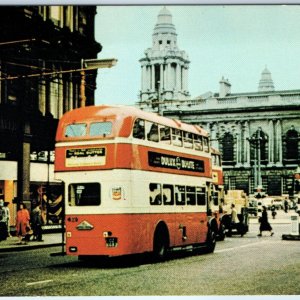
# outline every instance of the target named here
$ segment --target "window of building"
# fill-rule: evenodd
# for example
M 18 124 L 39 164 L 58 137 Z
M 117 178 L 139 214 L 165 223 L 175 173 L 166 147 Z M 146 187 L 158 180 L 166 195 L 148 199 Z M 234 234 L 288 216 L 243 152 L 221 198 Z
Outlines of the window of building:
M 290 130 L 287 131 L 285 138 L 285 145 L 286 143 L 285 151 L 285 155 L 286 159 L 291 160 L 298 160 L 299 154 L 298 143 L 299 139 L 299 135 L 298 133 L 293 126 L 292 126 Z
M 222 151 L 222 158 L 223 162 L 233 162 L 234 160 L 234 138 L 232 134 L 228 132 L 226 132 L 223 137 L 221 141 Z
M 49 17 L 51 18 L 54 23 L 54 24 L 58 26 L 61 25 L 61 8 L 63 7 L 59 6 L 56 6 L 52 5 L 54 6 L 50 6 Z

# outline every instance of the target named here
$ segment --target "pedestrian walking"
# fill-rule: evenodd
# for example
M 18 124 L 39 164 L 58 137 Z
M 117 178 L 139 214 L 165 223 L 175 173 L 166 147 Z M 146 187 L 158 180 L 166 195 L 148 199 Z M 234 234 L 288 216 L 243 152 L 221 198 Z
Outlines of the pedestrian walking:
M 228 233 L 228 236 L 231 236 L 232 234 L 232 229 L 234 228 L 238 229 L 237 227 L 239 223 L 239 221 L 236 208 L 235 209 L 235 204 L 231 204 L 231 221 Z
M 267 210 L 266 206 L 261 207 L 263 208 L 262 215 L 259 219 L 260 223 L 260 229 L 259 227 L 260 233 L 257 235 L 261 237 L 263 231 L 268 231 L 270 232 L 270 236 L 273 236 L 274 234 L 273 230 L 269 222 L 268 221 L 268 217 Z
M 276 208 L 274 204 L 272 204 L 271 209 L 271 213 L 274 220 L 277 214 L 276 209 Z
M 33 240 L 39 241 L 43 241 L 42 238 L 42 226 L 43 224 L 42 213 L 39 205 L 38 205 L 32 210 L 31 215 L 31 224 L 33 231 Z
M 0 241 L 5 240 L 6 240 L 8 236 L 7 221 L 6 211 L 4 207 L 4 200 L 2 199 L 0 199 Z
M 27 209 L 25 204 L 24 203 L 20 203 L 19 210 L 17 211 L 16 222 L 16 229 L 17 235 L 19 239 L 19 244 L 23 244 L 22 243 L 23 238 L 25 241 L 24 243 L 26 244 L 26 236 L 28 232 L 30 229 L 30 222 L 29 224 L 30 218 L 29 212 Z
M 284 210 L 286 214 L 288 211 L 288 203 L 287 198 L 285 198 L 284 203 Z

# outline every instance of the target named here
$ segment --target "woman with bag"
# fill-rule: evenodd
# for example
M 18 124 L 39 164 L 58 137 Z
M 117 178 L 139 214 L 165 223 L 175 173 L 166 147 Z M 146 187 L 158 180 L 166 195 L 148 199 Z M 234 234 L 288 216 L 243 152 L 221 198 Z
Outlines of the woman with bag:
M 259 219 L 260 225 L 260 229 L 259 227 L 260 233 L 257 235 L 261 237 L 262 235 L 262 231 L 268 231 L 270 232 L 270 236 L 273 236 L 274 233 L 270 224 L 268 221 L 268 217 L 267 210 L 266 206 L 263 206 L 262 216 Z
M 27 209 L 25 204 L 24 203 L 20 203 L 20 206 L 18 212 L 17 210 L 16 223 L 16 229 L 17 235 L 19 239 L 19 244 L 22 244 L 22 239 L 24 238 L 25 240 L 27 233 L 28 235 L 28 231 L 30 231 L 30 227 L 29 223 L 30 219 L 29 211 Z M 26 239 L 24 243 L 26 244 Z

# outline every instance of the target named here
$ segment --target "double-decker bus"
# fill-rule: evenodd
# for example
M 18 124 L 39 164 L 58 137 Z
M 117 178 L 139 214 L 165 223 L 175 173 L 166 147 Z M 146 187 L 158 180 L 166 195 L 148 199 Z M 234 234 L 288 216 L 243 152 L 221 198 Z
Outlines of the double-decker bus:
M 55 177 L 65 183 L 65 189 L 66 251 L 68 255 L 74 255 L 83 258 L 91 255 L 115 256 L 151 252 L 159 259 L 164 259 L 170 250 L 189 249 L 197 251 L 204 246 L 207 252 L 214 252 L 218 223 L 211 211 L 212 155 L 207 132 L 198 126 L 187 124 L 132 107 L 102 105 L 75 109 L 65 114 L 59 121 L 56 137 L 55 162 Z

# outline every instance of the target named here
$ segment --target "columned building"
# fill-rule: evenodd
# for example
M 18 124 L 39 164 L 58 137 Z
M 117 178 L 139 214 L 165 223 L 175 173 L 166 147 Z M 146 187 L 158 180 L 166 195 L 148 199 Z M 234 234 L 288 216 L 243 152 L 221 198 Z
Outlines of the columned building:
M 258 186 L 262 186 L 269 195 L 279 195 L 293 193 L 294 187 L 294 173 L 300 161 L 300 90 L 292 90 L 276 91 L 274 85 L 270 71 L 265 67 L 261 74 L 257 92 L 231 93 L 232 88 L 228 79 L 222 78 L 219 83 L 219 89 L 218 93 L 208 92 L 201 96 L 190 99 L 165 99 L 159 103 L 159 107 L 154 106 L 142 97 L 136 105 L 144 110 L 158 112 L 167 117 L 179 119 L 184 122 L 200 125 L 209 132 L 212 145 L 220 150 L 222 155 L 224 174 L 225 189 L 241 189 L 249 194 L 253 193 Z
M 168 100 L 175 99 L 182 100 L 189 99 L 188 84 L 188 76 L 189 62 L 187 54 L 179 49 L 177 43 L 177 36 L 175 28 L 172 22 L 172 14 L 164 7 L 159 13 L 152 37 L 152 47 L 147 49 L 144 57 L 140 59 L 141 67 L 141 82 L 140 99 L 143 101 L 150 101 L 150 102 L 167 99 Z

